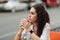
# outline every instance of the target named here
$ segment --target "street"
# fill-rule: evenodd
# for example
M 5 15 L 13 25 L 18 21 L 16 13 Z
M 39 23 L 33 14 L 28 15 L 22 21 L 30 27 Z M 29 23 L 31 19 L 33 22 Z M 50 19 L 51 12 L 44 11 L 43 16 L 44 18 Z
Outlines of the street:
M 14 40 L 14 38 L 19 29 L 19 23 L 21 18 L 23 18 L 27 17 L 29 13 L 27 12 L 29 11 L 22 11 L 20 12 L 14 12 L 16 13 L 7 12 L 9 13 L 5 12 L 1 12 L 0 15 L 0 40 Z M 48 12 L 50 17 L 51 25 L 52 25 L 51 28 L 59 27 L 60 25 L 60 7 L 56 7 L 52 8 L 46 9 Z

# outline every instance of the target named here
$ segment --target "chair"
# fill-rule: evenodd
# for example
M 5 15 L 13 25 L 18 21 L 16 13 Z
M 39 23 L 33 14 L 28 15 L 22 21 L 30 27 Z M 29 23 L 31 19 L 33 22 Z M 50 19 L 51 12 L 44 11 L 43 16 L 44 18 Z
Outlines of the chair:
M 50 40 L 60 40 L 60 32 L 50 32 Z

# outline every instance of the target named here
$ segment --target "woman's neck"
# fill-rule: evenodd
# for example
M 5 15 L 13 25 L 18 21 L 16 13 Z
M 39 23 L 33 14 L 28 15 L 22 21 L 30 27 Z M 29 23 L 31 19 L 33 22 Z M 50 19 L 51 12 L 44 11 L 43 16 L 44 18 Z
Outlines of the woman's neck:
M 35 33 L 37 33 L 37 23 L 33 23 L 34 28 L 33 28 Z

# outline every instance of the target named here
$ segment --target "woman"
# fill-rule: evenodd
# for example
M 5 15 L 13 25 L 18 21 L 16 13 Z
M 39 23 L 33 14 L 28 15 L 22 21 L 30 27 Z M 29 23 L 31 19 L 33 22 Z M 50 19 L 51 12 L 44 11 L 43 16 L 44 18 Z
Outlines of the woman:
M 26 18 L 24 19 L 20 22 L 20 25 L 24 24 L 24 28 L 21 27 L 15 38 L 15 40 L 22 40 L 22 38 L 24 37 L 24 35 L 26 35 L 26 37 L 25 38 L 27 38 L 27 40 L 50 40 L 50 37 L 49 36 L 50 34 L 49 33 L 50 32 L 50 20 L 49 20 L 49 16 L 48 14 L 44 8 L 41 4 L 37 4 L 31 7 L 30 12 L 29 12 L 29 18 Z M 25 23 L 25 24 L 24 23 Z

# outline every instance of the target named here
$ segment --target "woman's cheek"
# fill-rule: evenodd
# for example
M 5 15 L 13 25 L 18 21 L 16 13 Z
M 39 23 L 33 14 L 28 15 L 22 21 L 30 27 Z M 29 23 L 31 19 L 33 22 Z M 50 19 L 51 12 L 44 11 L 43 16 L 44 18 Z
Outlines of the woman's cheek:
M 34 16 L 33 18 L 32 16 L 31 21 L 34 22 L 35 20 Z

